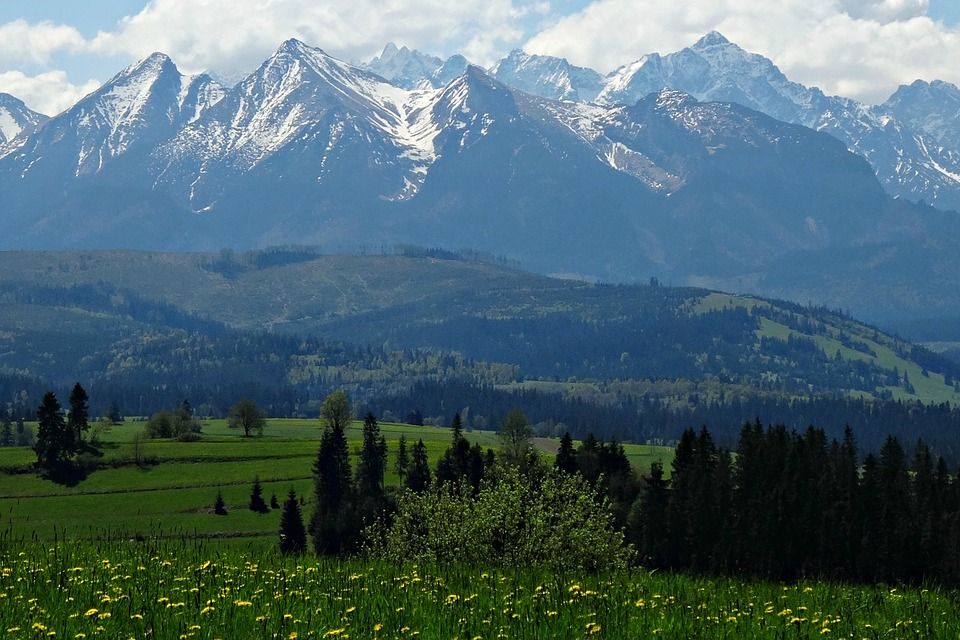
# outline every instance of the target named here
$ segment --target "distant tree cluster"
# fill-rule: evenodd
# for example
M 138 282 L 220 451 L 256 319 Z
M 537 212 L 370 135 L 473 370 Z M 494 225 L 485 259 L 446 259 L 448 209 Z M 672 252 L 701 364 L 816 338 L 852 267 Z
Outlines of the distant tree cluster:
M 148 437 L 154 439 L 172 438 L 177 440 L 186 442 L 199 440 L 201 436 L 201 425 L 194 415 L 193 408 L 188 400 L 183 400 L 174 411 L 160 411 L 153 414 L 147 422 L 145 431 Z
M 911 459 L 896 438 L 888 437 L 878 454 L 859 459 L 852 432 L 848 429 L 841 441 L 829 440 L 822 430 L 811 427 L 801 434 L 779 426 L 765 428 L 758 421 L 744 425 L 734 454 L 716 446 L 708 429 L 685 431 L 677 447 L 669 480 L 665 479 L 663 469 L 655 464 L 643 481 L 643 487 L 630 516 L 628 533 L 646 566 L 684 570 L 743 573 L 777 579 L 811 576 L 858 580 L 960 583 L 960 480 L 950 473 L 943 459 L 935 459 L 922 441 Z
M 95 447 L 86 440 L 86 434 L 90 427 L 89 422 L 88 394 L 78 382 L 72 389 L 69 399 L 69 413 L 65 414 L 54 392 L 46 392 L 36 412 L 38 428 L 33 448 L 37 456 L 37 468 L 53 477 L 69 475 L 76 471 L 74 464 L 79 453 L 98 453 Z M 20 431 L 20 425 L 18 425 L 18 438 Z

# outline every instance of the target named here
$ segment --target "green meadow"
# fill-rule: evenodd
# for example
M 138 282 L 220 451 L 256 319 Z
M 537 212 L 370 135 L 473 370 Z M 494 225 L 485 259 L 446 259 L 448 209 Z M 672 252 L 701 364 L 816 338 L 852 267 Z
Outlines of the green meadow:
M 261 538 L 273 542 L 279 526 L 279 509 L 262 515 L 247 509 L 252 481 L 259 477 L 268 501 L 273 494 L 281 503 L 290 488 L 305 498 L 304 512 L 309 515 L 313 489 L 312 468 L 322 431 L 320 420 L 270 419 L 261 437 L 245 438 L 223 420 L 203 421 L 203 438 L 197 442 L 146 440 L 139 454 L 146 464 L 136 465 L 135 437 L 144 427 L 144 422 L 130 421 L 115 426 L 101 435 L 103 456 L 97 460 L 101 466 L 73 486 L 52 483 L 29 472 L 36 455 L 28 448 L 0 448 L 0 528 L 15 538 L 60 539 L 93 539 L 111 537 Z M 423 438 L 432 466 L 450 444 L 450 429 L 435 427 L 385 423 L 380 428 L 388 443 L 388 470 L 385 484 L 395 486 L 401 481 L 392 467 L 400 436 L 405 436 L 409 447 Z M 668 462 L 673 454 L 671 448 L 629 444 L 624 447 L 637 472 L 645 473 L 653 461 Z M 495 432 L 466 432 L 467 438 L 487 449 L 500 447 Z M 359 450 L 362 424 L 356 421 L 347 432 L 349 445 L 354 454 Z M 214 515 L 213 506 L 217 493 L 222 492 L 229 513 L 225 516 Z M 545 458 L 551 458 L 556 449 L 556 441 L 536 440 Z

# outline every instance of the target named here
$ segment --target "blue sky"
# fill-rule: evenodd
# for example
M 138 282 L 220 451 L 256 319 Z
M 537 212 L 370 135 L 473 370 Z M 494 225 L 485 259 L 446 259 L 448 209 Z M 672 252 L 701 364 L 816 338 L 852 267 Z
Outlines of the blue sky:
M 746 49 L 771 57 L 792 79 L 867 101 L 880 101 L 900 84 L 919 78 L 960 81 L 960 0 L 630 0 L 329 0 L 83 0 L 5 0 L 0 3 L 0 90 L 17 94 L 35 108 L 50 113 L 62 109 L 125 66 L 158 49 L 170 54 L 185 73 L 207 70 L 232 81 L 251 70 L 287 37 L 298 37 L 344 59 L 356 62 L 368 59 L 390 40 L 442 56 L 460 51 L 479 64 L 490 64 L 516 46 L 538 53 L 558 55 L 605 72 L 651 51 L 668 52 L 687 46 L 705 32 L 716 28 Z

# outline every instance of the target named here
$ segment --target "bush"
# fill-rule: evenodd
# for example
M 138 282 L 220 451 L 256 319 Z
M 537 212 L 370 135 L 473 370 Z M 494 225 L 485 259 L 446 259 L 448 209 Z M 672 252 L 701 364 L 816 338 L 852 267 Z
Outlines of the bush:
M 604 570 L 626 568 L 633 550 L 625 544 L 623 532 L 616 527 L 609 502 L 604 498 L 601 502 L 582 477 L 552 472 L 537 479 L 508 466 L 483 483 L 475 498 L 469 484 L 461 482 L 458 488 L 440 488 L 421 494 L 405 491 L 399 496 L 397 512 L 391 526 L 376 525 L 367 530 L 369 550 L 374 555 L 398 561 L 483 564 L 497 563 L 506 566 L 536 566 L 559 570 Z

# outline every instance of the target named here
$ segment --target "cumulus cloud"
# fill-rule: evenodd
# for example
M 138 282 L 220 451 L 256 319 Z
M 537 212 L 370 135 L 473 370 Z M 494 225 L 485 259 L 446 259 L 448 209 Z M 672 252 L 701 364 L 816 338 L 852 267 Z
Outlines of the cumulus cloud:
M 791 79 L 823 88 L 826 92 L 845 95 L 869 102 L 883 101 L 898 85 L 920 78 L 960 82 L 960 68 L 952 62 L 960 59 L 960 32 L 926 16 L 929 0 L 778 0 L 772 3 L 749 0 L 645 0 L 596 0 L 579 12 L 558 19 L 527 42 L 525 48 L 532 52 L 564 56 L 574 62 L 607 71 L 652 51 L 669 52 L 688 46 L 705 33 L 715 29 L 747 49 L 772 58 Z
M 293 36 L 347 60 L 364 60 L 376 54 L 386 41 L 394 41 L 439 54 L 461 51 L 481 63 L 492 62 L 496 56 L 522 39 L 524 33 L 517 24 L 529 11 L 543 11 L 543 4 L 520 0 L 417 0 L 354 0 L 350 2 L 303 0 L 152 0 L 140 13 L 123 19 L 115 30 L 99 33 L 90 44 L 93 51 L 142 57 L 154 51 L 166 52 L 187 72 L 211 70 L 230 76 L 253 69 L 285 39 Z
M 91 80 L 79 85 L 72 84 L 64 71 L 57 70 L 29 76 L 20 71 L 12 71 L 0 72 L 0 92 L 8 93 L 21 99 L 31 109 L 52 116 L 70 107 L 81 98 L 96 89 L 100 85 L 97 81 Z
M 47 21 L 32 24 L 22 19 L 0 25 L 0 61 L 6 64 L 30 63 L 35 64 L 48 64 L 52 55 L 65 51 L 71 52 L 80 50 L 86 46 L 86 41 L 78 30 L 70 26 L 57 24 Z

